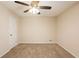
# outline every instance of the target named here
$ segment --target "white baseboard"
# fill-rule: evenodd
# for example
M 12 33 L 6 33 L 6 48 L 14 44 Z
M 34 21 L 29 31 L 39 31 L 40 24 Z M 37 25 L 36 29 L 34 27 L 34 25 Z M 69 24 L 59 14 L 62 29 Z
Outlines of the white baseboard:
M 74 57 L 79 58 L 79 57 L 75 55 L 75 54 L 68 50 L 68 49 L 58 42 L 56 43 L 59 45 L 67 51 L 74 56 Z
M 0 56 L 1 58 L 3 56 L 7 53 L 14 47 L 19 44 L 14 44 L 16 45 L 12 46 L 9 48 L 1 55 Z
M 54 43 L 50 42 L 19 42 L 19 44 L 55 44 L 55 41 Z

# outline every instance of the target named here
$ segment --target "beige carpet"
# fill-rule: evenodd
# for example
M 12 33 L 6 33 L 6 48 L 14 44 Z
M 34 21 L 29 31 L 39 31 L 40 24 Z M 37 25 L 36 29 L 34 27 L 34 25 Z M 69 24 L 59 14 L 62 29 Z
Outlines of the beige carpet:
M 6 54 L 2 57 L 4 58 L 73 58 L 73 56 L 62 48 L 58 45 L 56 44 L 20 44 L 18 45 L 12 49 Z

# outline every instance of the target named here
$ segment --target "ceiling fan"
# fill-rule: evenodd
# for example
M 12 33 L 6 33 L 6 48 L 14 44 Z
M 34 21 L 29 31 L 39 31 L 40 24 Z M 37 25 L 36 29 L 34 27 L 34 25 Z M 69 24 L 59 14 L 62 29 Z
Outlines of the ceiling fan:
M 30 8 L 24 11 L 24 13 L 28 12 L 32 12 L 34 14 L 40 14 L 40 11 L 37 9 L 46 9 L 47 10 L 53 8 L 50 6 L 38 6 L 39 2 L 40 1 L 32 1 L 30 5 L 26 3 L 18 1 L 15 1 L 15 3 L 27 6 L 31 6 L 33 8 Z

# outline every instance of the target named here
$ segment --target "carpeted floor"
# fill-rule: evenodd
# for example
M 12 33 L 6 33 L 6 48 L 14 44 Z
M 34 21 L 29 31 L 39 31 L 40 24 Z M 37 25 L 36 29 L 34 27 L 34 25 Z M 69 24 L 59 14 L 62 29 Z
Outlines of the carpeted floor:
M 12 49 L 6 54 L 1 58 L 72 58 L 75 56 L 73 56 L 69 53 L 66 51 L 61 47 L 57 44 L 20 44 L 18 45 Z

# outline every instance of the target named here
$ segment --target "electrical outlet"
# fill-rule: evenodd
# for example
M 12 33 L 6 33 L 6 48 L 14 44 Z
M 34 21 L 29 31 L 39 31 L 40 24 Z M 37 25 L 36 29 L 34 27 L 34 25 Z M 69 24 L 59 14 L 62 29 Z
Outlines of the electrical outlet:
M 51 42 L 53 40 L 48 40 Z

